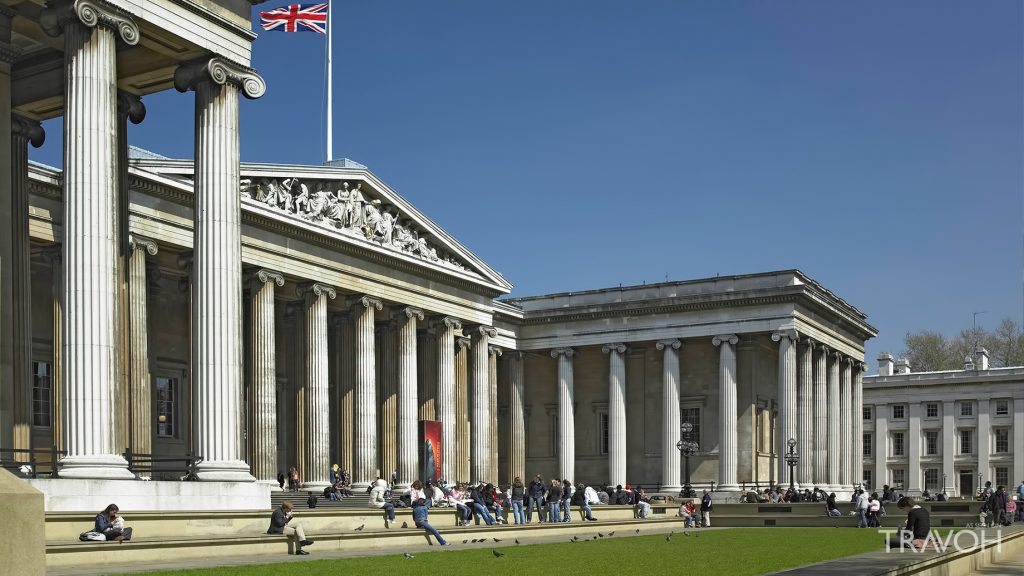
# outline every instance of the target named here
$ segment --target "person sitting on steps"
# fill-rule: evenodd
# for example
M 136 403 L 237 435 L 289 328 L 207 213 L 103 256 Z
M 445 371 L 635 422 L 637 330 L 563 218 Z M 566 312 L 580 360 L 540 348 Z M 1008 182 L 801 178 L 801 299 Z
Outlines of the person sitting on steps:
M 293 505 L 288 501 L 284 501 L 278 509 L 274 510 L 271 516 L 271 520 L 270 525 L 267 531 L 268 534 L 283 534 L 289 539 L 294 539 L 295 543 L 295 555 L 308 555 L 309 553 L 302 548 L 311 545 L 314 541 L 306 538 L 304 531 L 301 525 L 293 519 Z

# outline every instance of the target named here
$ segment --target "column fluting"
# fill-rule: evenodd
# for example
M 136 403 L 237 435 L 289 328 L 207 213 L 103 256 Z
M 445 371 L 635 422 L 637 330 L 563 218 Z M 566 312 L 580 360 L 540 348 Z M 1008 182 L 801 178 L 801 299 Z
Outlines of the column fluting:
M 662 492 L 676 493 L 682 490 L 680 452 L 676 444 L 681 440 L 680 419 L 680 371 L 679 350 L 683 343 L 677 339 L 657 341 L 656 348 L 663 351 L 662 391 L 663 413 L 662 440 Z
M 329 362 L 327 301 L 337 296 L 334 287 L 319 283 L 310 283 L 299 287 L 299 294 L 303 297 L 305 306 L 306 374 L 307 382 L 305 394 L 305 438 L 307 453 L 304 487 L 314 491 L 321 490 L 330 485 L 330 440 L 328 432 L 330 428 L 329 385 Z
M 828 450 L 827 454 L 828 466 L 828 478 L 829 490 L 841 489 L 840 466 L 840 417 L 838 413 L 840 406 L 840 396 L 839 371 L 842 354 L 837 351 L 831 351 L 828 360 L 828 405 L 835 408 L 832 414 L 826 416 L 828 431 Z
M 489 408 L 490 404 L 489 342 L 496 334 L 495 328 L 486 326 L 477 326 L 471 332 L 473 365 L 471 400 L 471 443 L 472 447 L 471 474 L 471 482 L 493 482 L 497 478 L 490 478 L 491 467 L 490 426 Z
M 719 369 L 719 489 L 725 491 L 736 491 L 739 487 L 737 481 L 737 390 L 736 378 L 737 364 L 735 348 L 739 338 L 734 334 L 714 336 L 712 343 L 720 348 Z
M 798 407 L 797 430 L 798 448 L 800 459 L 797 468 L 797 479 L 806 487 L 814 483 L 814 399 L 813 366 L 814 341 L 808 338 L 804 338 L 798 349 L 798 355 L 799 371 L 797 401 Z
M 456 330 L 461 329 L 461 323 L 457 319 L 450 317 L 443 317 L 433 324 L 437 335 L 436 347 L 437 351 L 437 392 L 435 400 L 437 419 L 441 421 L 442 477 L 449 481 L 455 478 L 457 474 L 456 442 L 457 430 L 456 414 L 455 363 Z
M 828 423 L 827 362 L 829 351 L 827 346 L 820 344 L 815 347 L 814 378 L 814 454 L 814 471 L 813 480 L 814 484 L 824 490 L 828 490 L 830 486 L 827 455 L 828 449 Z
M 417 342 L 417 324 L 424 319 L 424 311 L 411 307 L 405 307 L 398 316 L 399 324 L 398 344 L 399 350 L 398 381 L 398 429 L 397 433 L 398 467 L 398 489 L 407 489 L 411 482 L 418 478 L 418 433 L 417 429 L 418 415 Z M 445 453 L 443 461 L 450 457 Z
M 152 454 L 152 420 L 151 416 L 152 404 L 151 379 L 149 363 L 148 340 L 149 333 L 148 324 L 147 270 L 146 266 L 147 256 L 155 256 L 158 252 L 158 245 L 151 240 L 132 235 L 129 238 L 128 279 L 128 323 L 130 343 L 129 433 L 130 435 L 129 446 L 132 452 L 142 454 Z
M 470 467 L 472 450 L 471 446 L 470 421 L 470 374 L 471 338 L 461 336 L 456 338 L 456 398 L 455 409 L 456 431 L 455 452 L 456 460 L 453 470 L 459 481 L 469 482 L 471 475 Z
M 612 343 L 602 346 L 602 352 L 609 355 L 609 392 L 608 415 L 608 467 L 609 471 L 608 482 L 609 486 L 626 485 L 627 456 L 626 452 L 627 436 L 625 394 L 625 361 L 624 357 L 627 347 L 622 343 Z
M 574 405 L 574 384 L 573 361 L 576 351 L 572 348 L 559 348 L 551 351 L 551 356 L 558 360 L 558 421 L 559 435 L 558 466 L 560 477 L 574 483 L 575 446 Z
M 354 425 L 353 488 L 357 490 L 365 489 L 375 480 L 378 472 L 376 463 L 377 457 L 377 411 L 376 388 L 375 347 L 375 311 L 382 310 L 382 302 L 375 298 L 364 296 L 355 300 L 352 306 L 355 317 L 355 337 L 356 343 L 355 366 L 356 370 L 355 387 Z
M 863 484 L 863 459 L 864 455 L 863 440 L 863 373 L 865 368 L 864 363 L 857 361 L 854 366 L 851 395 L 852 440 L 851 469 L 852 481 L 857 484 Z
M 778 430 L 776 434 L 777 472 L 777 477 L 779 484 L 788 484 L 789 475 L 785 455 L 788 451 L 788 440 L 797 438 L 796 360 L 796 343 L 798 336 L 794 329 L 774 331 L 771 336 L 773 341 L 779 342 L 778 361 L 778 391 L 779 415 Z
M 509 445 L 510 443 L 509 471 L 510 481 L 517 477 L 526 481 L 525 462 L 526 447 L 525 428 L 525 389 L 524 368 L 525 354 L 520 351 L 510 351 L 508 365 L 510 400 L 509 404 L 510 426 Z
M 257 481 L 277 486 L 276 476 L 278 471 L 276 367 L 275 296 L 276 288 L 284 285 L 283 274 L 261 268 L 248 277 L 251 295 L 249 309 L 251 324 L 249 350 L 251 373 L 249 397 L 249 411 L 248 458 L 252 474 Z
M 502 354 L 502 350 L 495 346 L 489 346 L 488 357 L 489 391 L 488 395 L 489 403 L 489 420 L 490 470 L 489 477 L 491 482 L 497 484 L 499 479 L 498 474 L 499 463 L 498 452 L 499 448 L 498 435 L 498 359 Z
M 853 446 L 852 407 L 852 359 L 844 356 L 840 361 L 840 402 L 839 406 L 840 430 L 840 484 L 844 489 L 860 480 L 852 475 L 852 450 Z

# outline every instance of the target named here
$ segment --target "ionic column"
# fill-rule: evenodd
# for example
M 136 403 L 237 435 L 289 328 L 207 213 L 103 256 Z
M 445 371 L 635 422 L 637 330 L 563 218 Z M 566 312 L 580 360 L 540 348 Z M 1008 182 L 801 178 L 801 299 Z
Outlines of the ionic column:
M 558 401 L 559 451 L 559 477 L 574 482 L 575 447 L 574 420 L 574 396 L 573 359 L 576 352 L 573 348 L 559 348 L 551 351 L 551 357 L 558 359 Z
M 524 400 L 525 396 L 524 363 L 525 354 L 520 351 L 510 351 L 508 365 L 510 399 L 509 406 L 510 419 L 509 450 L 509 482 L 518 476 L 525 481 L 525 458 L 526 452 Z
M 340 430 L 337 431 L 340 456 L 340 467 L 351 474 L 353 469 L 355 409 L 354 391 L 355 375 L 355 344 L 354 325 L 351 314 L 345 313 L 339 313 L 334 315 L 334 327 L 336 331 L 337 378 Z
M 956 493 L 957 479 L 955 471 L 955 444 L 957 437 L 957 429 L 955 424 L 954 405 L 954 400 L 943 400 L 942 405 L 942 430 L 941 435 L 942 447 L 942 457 L 943 490 L 949 497 L 961 495 Z M 885 452 L 884 448 L 887 444 L 887 437 L 880 434 L 876 423 L 875 439 L 875 446 L 879 447 L 876 454 L 875 486 L 881 486 L 885 483 L 878 469 L 877 462 L 885 463 Z M 876 422 L 882 417 L 882 409 L 875 405 L 875 412 Z M 881 457 L 877 456 L 881 452 Z
M 398 428 L 397 432 L 398 468 L 398 489 L 406 489 L 418 476 L 418 433 L 417 429 L 418 415 L 417 342 L 417 322 L 424 319 L 424 311 L 411 307 L 405 307 L 398 316 L 399 326 L 398 343 L 399 353 L 398 376 Z M 449 456 L 445 452 L 443 460 L 447 461 Z
M 130 385 L 129 396 L 130 402 L 129 419 L 130 448 L 132 452 L 143 454 L 152 454 L 152 423 L 151 418 L 152 404 L 151 379 L 149 365 L 148 342 L 148 306 L 147 287 L 148 283 L 146 263 L 147 255 L 152 256 L 158 254 L 158 245 L 153 241 L 130 234 L 129 241 L 130 252 L 128 262 L 128 313 L 130 368 Z
M 438 320 L 433 327 L 437 334 L 437 391 L 435 402 L 437 417 L 441 422 L 442 466 L 442 477 L 450 481 L 456 477 L 456 412 L 455 408 L 456 398 L 455 382 L 456 376 L 455 363 L 456 330 L 462 329 L 459 320 L 451 317 L 445 317 Z
M 828 368 L 828 400 L 829 406 L 833 407 L 833 413 L 827 418 L 828 430 L 828 482 L 831 490 L 841 489 L 840 466 L 840 418 L 838 413 L 840 406 L 840 394 L 839 371 L 842 354 L 836 350 L 829 353 Z
M 852 381 L 852 359 L 848 357 L 841 358 L 840 375 L 840 485 L 844 488 L 860 481 L 860 478 L 855 478 L 852 473 L 853 465 L 853 455 L 852 450 L 853 446 Z
M 735 491 L 739 489 L 737 482 L 737 413 L 736 356 L 734 347 L 738 341 L 738 337 L 734 334 L 714 336 L 713 345 L 720 347 L 719 374 L 719 489 L 725 491 Z
M 12 366 L 13 370 L 13 439 L 12 448 L 27 449 L 31 447 L 32 403 L 33 378 L 32 369 L 32 306 L 29 220 L 28 144 L 37 148 L 43 144 L 45 135 L 40 123 L 13 114 L 11 118 L 11 215 L 11 225 L 9 229 L 13 259 L 7 261 L 12 264 L 5 271 L 13 280 L 12 290 L 13 342 L 14 350 Z
M 852 439 L 851 458 L 851 475 L 854 483 L 859 485 L 863 483 L 863 392 L 863 373 L 865 368 L 864 363 L 859 361 L 854 363 L 851 396 Z
M 660 490 L 664 492 L 676 493 L 682 490 L 680 478 L 680 451 L 676 444 L 681 440 L 679 391 L 680 379 L 679 350 L 682 344 L 678 339 L 657 341 L 656 348 L 664 351 L 662 378 L 663 425 L 662 440 L 662 486 Z
M 488 353 L 489 393 L 488 395 L 489 403 L 488 409 L 489 415 L 490 472 L 489 477 L 491 482 L 498 483 L 498 452 L 498 409 L 497 405 L 498 387 L 498 379 L 497 360 L 502 354 L 502 350 L 495 346 L 489 346 Z
M 248 348 L 251 366 L 248 443 L 249 450 L 248 457 L 252 475 L 259 481 L 277 486 L 276 476 L 278 471 L 276 371 L 275 296 L 276 287 L 284 286 L 283 274 L 261 268 L 249 277 L 251 296 L 249 309 L 251 321 L 250 340 Z
M 375 353 L 375 311 L 382 310 L 382 302 L 378 299 L 367 296 L 362 296 L 354 301 L 352 307 L 355 318 L 355 335 L 356 345 L 355 366 L 356 370 L 355 389 L 354 448 L 352 482 L 354 490 L 365 489 L 376 479 L 377 469 L 376 463 L 377 453 L 377 415 Z
M 473 361 L 472 367 L 471 416 L 471 444 L 472 448 L 471 471 L 472 482 L 494 482 L 496 478 L 490 478 L 491 466 L 489 399 L 490 384 L 489 361 L 489 340 L 496 335 L 496 329 L 486 326 L 479 326 L 471 331 L 473 343 L 472 353 Z
M 201 480 L 223 480 L 252 481 L 247 464 L 240 459 L 241 424 L 239 420 L 242 375 L 241 344 L 241 271 L 239 132 L 239 89 L 249 99 L 261 97 L 265 90 L 263 79 L 253 70 L 218 56 L 203 58 L 178 67 L 174 76 L 175 88 L 182 92 L 195 90 L 194 236 L 193 291 L 193 378 L 197 397 L 195 421 L 197 450 L 203 458 L 196 473 Z
M 814 484 L 824 490 L 830 489 L 828 466 L 828 423 L 829 419 L 827 385 L 827 359 L 829 352 L 828 346 L 818 344 L 815 351 L 816 355 L 814 370 L 814 454 L 814 473 L 813 480 Z
M 608 451 L 609 486 L 626 485 L 626 463 L 627 458 L 626 449 L 626 439 L 627 433 L 625 395 L 625 366 L 624 357 L 627 347 L 622 343 L 613 343 L 602 346 L 602 352 L 609 355 Z
M 125 460 L 115 452 L 114 437 L 115 386 L 118 379 L 119 247 L 117 235 L 118 193 L 117 145 L 116 42 L 118 37 L 131 46 L 139 41 L 139 28 L 126 12 L 101 0 L 79 0 L 52 5 L 40 18 L 41 27 L 52 37 L 64 33 L 65 79 L 63 221 L 62 229 L 64 297 L 62 381 L 65 387 L 65 447 L 69 454 L 61 461 L 61 476 L 71 478 L 132 478 Z
M 397 444 L 398 414 L 398 363 L 399 359 L 398 342 L 398 320 L 392 319 L 377 323 L 376 364 L 378 383 L 378 404 L 379 408 L 378 421 L 378 438 L 380 475 L 390 483 L 392 473 L 397 472 L 398 463 Z
M 455 414 L 456 426 L 455 459 L 453 470 L 458 480 L 468 482 L 471 476 L 470 464 L 471 460 L 470 407 L 470 373 L 471 339 L 466 337 L 456 337 L 456 393 Z
M 13 272 L 14 242 L 7 234 L 13 234 L 20 229 L 16 212 L 12 178 L 5 176 L 16 172 L 11 145 L 13 141 L 0 137 L 0 176 L 0 206 L 0 234 L 4 234 L 0 246 L 0 333 L 0 446 L 13 446 L 14 420 L 14 356 L 16 352 L 14 313 L 15 309 L 14 286 L 16 276 Z M 18 12 L 0 3 L 0 134 L 8 134 L 12 132 L 11 98 L 12 90 L 11 72 L 14 64 L 21 55 L 21 50 L 13 45 L 11 36 L 12 24 Z
M 795 329 L 774 331 L 771 335 L 773 341 L 779 342 L 778 369 L 778 385 L 779 417 L 778 428 L 776 433 L 777 471 L 777 478 L 780 484 L 787 484 L 789 478 L 785 455 L 788 451 L 788 439 L 797 439 L 796 352 L 796 342 L 799 338 Z
M 330 486 L 330 441 L 327 433 L 330 429 L 329 385 L 329 361 L 327 307 L 327 301 L 337 296 L 334 287 L 319 283 L 310 283 L 299 287 L 298 293 L 304 298 L 305 309 L 306 361 L 306 372 L 307 382 L 305 394 L 305 436 L 307 447 L 307 454 L 304 486 L 314 491 Z
M 798 381 L 797 404 L 797 431 L 798 449 L 800 456 L 797 468 L 797 479 L 807 488 L 814 483 L 814 393 L 813 370 L 814 341 L 805 337 L 798 349 L 799 376 Z

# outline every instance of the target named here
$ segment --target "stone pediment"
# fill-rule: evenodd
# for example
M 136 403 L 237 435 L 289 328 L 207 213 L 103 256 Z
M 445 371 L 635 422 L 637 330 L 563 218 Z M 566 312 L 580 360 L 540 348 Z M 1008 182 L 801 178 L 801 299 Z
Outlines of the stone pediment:
M 243 164 L 239 189 L 243 210 L 253 210 L 278 219 L 290 220 L 299 225 L 312 228 L 366 248 L 384 252 L 490 285 L 500 293 L 511 291 L 511 285 L 500 275 L 365 169 L 280 165 L 255 165 Z M 186 179 L 191 184 L 191 162 L 183 167 L 181 161 L 139 158 L 132 161 L 134 165 L 179 181 Z

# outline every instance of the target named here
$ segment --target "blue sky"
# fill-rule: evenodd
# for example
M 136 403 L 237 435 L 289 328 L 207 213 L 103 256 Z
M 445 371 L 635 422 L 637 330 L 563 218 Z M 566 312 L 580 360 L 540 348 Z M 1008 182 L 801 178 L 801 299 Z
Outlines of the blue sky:
M 984 309 L 978 323 L 991 327 L 1006 315 L 1021 320 L 1024 205 L 1024 15 L 1019 1 L 945 2 L 756 1 L 752 2 L 561 1 L 535 2 L 351 0 L 335 5 L 335 152 L 365 165 L 512 281 L 520 295 L 798 267 L 866 313 L 881 334 L 867 344 L 869 362 L 882 350 L 900 351 L 904 332 L 931 329 L 954 335 Z M 317 164 L 323 160 L 323 39 L 316 34 L 263 33 L 254 44 L 253 64 L 269 82 L 266 97 L 242 105 L 243 161 Z M 130 131 L 130 143 L 173 157 L 192 157 L 192 96 L 171 91 L 146 97 L 148 118 Z M 31 156 L 46 163 L 60 164 L 60 121 L 50 121 L 47 144 Z M 287 4 L 269 1 L 256 10 Z

